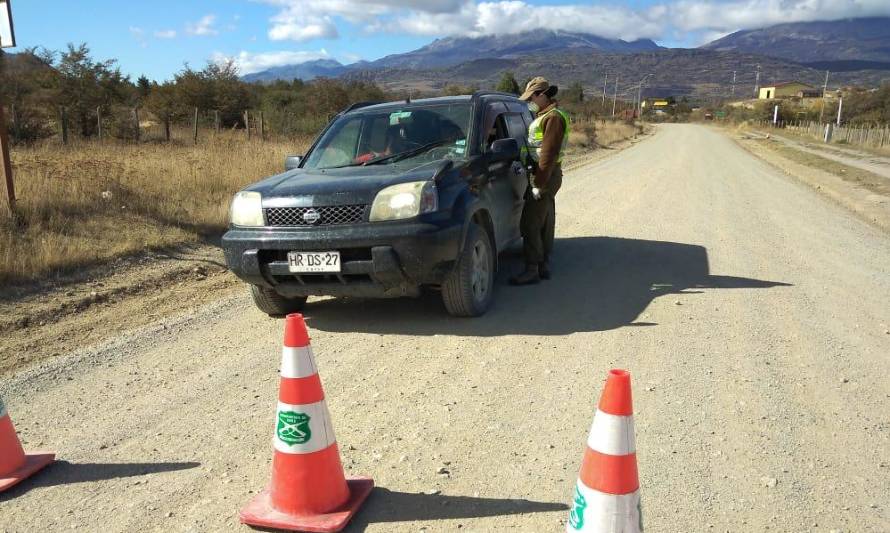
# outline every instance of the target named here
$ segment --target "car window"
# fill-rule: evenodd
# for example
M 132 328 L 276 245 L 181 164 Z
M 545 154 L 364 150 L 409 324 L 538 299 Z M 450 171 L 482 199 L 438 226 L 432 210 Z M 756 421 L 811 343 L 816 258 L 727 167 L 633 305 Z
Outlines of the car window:
M 317 150 L 312 154 L 318 154 L 317 161 L 317 166 L 321 168 L 327 168 L 346 165 L 350 162 L 355 152 L 362 126 L 362 120 L 352 119 L 346 120 L 341 124 L 335 125 L 336 131 L 330 142 L 325 145 L 321 150 Z
M 339 118 L 323 136 L 308 157 L 304 168 L 331 168 L 358 165 L 397 154 L 407 154 L 403 159 L 426 158 L 430 160 L 448 158 L 465 158 L 467 154 L 467 135 L 471 121 L 471 107 L 469 103 L 410 106 L 348 114 Z M 415 154 L 413 152 L 425 147 L 430 147 Z
M 510 137 L 517 139 L 520 143 L 520 146 L 527 138 L 527 127 L 520 114 L 510 114 L 506 116 L 507 127 Z
M 495 118 L 484 139 L 483 153 L 490 151 L 491 146 L 496 140 L 503 139 L 510 137 L 505 117 L 507 115 L 501 114 Z

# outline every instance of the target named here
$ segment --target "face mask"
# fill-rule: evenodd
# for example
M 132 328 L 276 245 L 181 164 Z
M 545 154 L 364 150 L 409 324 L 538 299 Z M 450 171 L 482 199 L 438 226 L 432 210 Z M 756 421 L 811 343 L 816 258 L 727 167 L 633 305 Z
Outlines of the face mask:
M 540 110 L 539 106 L 534 102 L 529 102 L 528 105 L 528 109 L 534 114 L 538 113 Z

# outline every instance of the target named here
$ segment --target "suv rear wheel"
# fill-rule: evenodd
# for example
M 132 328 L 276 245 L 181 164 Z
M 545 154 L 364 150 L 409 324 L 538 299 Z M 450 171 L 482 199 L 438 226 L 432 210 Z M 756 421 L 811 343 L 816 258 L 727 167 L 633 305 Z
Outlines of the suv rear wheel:
M 273 290 L 251 284 L 250 289 L 253 300 L 258 309 L 272 316 L 282 316 L 291 313 L 301 311 L 304 307 L 308 297 L 287 298 L 280 295 Z
M 444 304 L 448 312 L 453 316 L 466 317 L 480 316 L 488 310 L 493 298 L 495 257 L 489 234 L 476 223 L 471 223 L 463 250 L 453 270 L 442 285 L 442 295 Z

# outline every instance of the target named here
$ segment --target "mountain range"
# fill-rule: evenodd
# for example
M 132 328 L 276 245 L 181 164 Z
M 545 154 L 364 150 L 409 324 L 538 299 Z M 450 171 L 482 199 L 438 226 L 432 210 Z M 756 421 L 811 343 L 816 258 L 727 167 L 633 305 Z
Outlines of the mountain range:
M 520 81 L 538 73 L 566 83 L 577 81 L 587 86 L 602 86 L 608 76 L 621 79 L 619 92 L 649 73 L 649 85 L 662 88 L 669 92 L 702 96 L 728 95 L 733 92 L 732 75 L 736 72 L 736 87 L 750 86 L 753 93 L 756 69 L 761 70 L 761 84 L 795 79 L 820 86 L 826 69 L 831 71 L 833 84 L 877 85 L 890 78 L 890 17 L 782 24 L 763 29 L 738 31 L 694 49 L 665 48 L 648 39 L 627 42 L 583 33 L 560 31 L 540 31 L 495 36 L 442 38 L 414 51 L 346 65 L 333 60 L 322 60 L 276 68 L 244 76 L 245 81 L 267 82 L 279 79 L 334 77 L 372 81 L 392 90 L 436 91 L 451 83 L 486 88 L 493 87 L 504 70 L 512 70 Z

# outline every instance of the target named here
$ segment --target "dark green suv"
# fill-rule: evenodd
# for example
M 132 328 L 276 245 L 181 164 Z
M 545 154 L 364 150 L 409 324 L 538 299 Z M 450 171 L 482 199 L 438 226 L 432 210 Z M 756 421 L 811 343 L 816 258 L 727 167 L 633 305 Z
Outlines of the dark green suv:
M 357 104 L 335 116 L 305 155 L 288 157 L 285 173 L 257 182 L 236 194 L 231 206 L 231 227 L 222 240 L 228 267 L 249 285 L 258 308 L 274 316 L 302 309 L 310 295 L 373 297 L 417 296 L 424 287 L 440 290 L 446 309 L 455 316 L 479 316 L 491 306 L 498 254 L 519 238 L 519 222 L 528 181 L 521 155 L 524 151 L 527 125 L 533 119 L 525 104 L 510 94 L 482 92 L 471 95 L 374 104 Z

